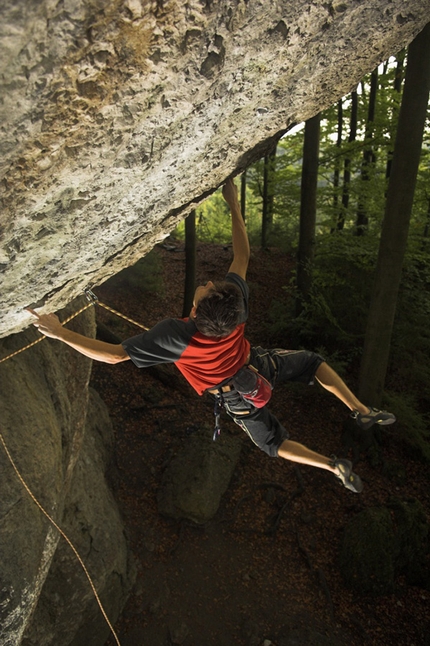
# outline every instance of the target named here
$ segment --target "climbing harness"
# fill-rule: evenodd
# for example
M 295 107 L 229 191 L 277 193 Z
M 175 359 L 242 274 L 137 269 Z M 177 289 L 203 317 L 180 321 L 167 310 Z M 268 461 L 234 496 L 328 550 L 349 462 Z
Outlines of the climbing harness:
M 224 394 L 228 400 L 228 393 L 236 394 L 241 397 L 243 401 L 256 408 L 261 408 L 265 406 L 271 398 L 272 390 L 271 384 L 261 375 L 257 371 L 253 366 L 245 365 L 234 375 L 228 383 L 208 390 L 210 394 L 215 395 L 214 413 L 215 419 L 215 426 L 213 436 L 213 442 L 219 438 L 221 432 L 220 421 L 220 414 L 222 409 L 225 409 Z M 249 414 L 249 410 L 243 413 L 238 414 Z
M 119 639 L 105 611 L 90 575 L 83 561 L 74 545 L 65 533 L 48 513 L 34 495 L 21 474 L 5 442 L 3 435 L 0 430 L 0 440 L 7 457 L 23 487 L 39 509 L 64 539 L 72 550 L 81 566 L 88 580 L 100 610 L 116 642 L 117 646 L 121 646 Z M 150 329 L 101 302 L 91 289 L 87 289 L 84 291 L 86 298 L 90 302 L 66 319 L 61 325 L 64 325 L 92 306 L 96 304 L 116 315 L 144 330 Z M 30 343 L 24 347 L 0 359 L 0 363 L 4 362 L 32 347 L 46 338 L 45 335 Z
M 268 380 L 263 377 L 253 366 L 245 365 L 236 373 L 232 379 L 232 384 L 235 389 L 243 398 L 245 400 L 257 408 L 262 408 L 267 404 L 271 397 L 272 391 L 272 387 Z

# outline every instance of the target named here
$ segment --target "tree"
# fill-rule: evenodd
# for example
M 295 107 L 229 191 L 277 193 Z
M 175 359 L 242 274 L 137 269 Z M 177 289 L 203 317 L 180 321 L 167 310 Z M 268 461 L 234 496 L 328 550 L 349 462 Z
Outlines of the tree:
M 303 300 L 307 300 L 309 296 L 312 282 L 312 264 L 314 255 L 316 214 L 316 204 L 318 172 L 319 140 L 321 113 L 306 121 L 304 138 L 301 192 L 300 225 L 297 270 L 297 287 L 299 291 L 299 297 L 296 303 L 296 315 L 301 314 Z
M 195 289 L 196 261 L 196 214 L 194 209 L 185 220 L 185 258 L 186 262 L 185 275 L 184 296 L 184 300 L 182 317 L 184 318 L 188 316 L 192 308 Z
M 242 216 L 245 222 L 246 222 L 246 195 L 247 177 L 246 179 L 247 172 L 245 168 L 241 176 L 241 182 L 240 201 Z
M 340 154 L 342 143 L 343 117 L 343 102 L 341 98 L 337 105 L 337 130 L 336 147 L 337 151 L 334 162 L 335 162 L 333 181 L 333 210 L 336 216 L 338 223 L 339 221 L 339 211 L 338 213 L 339 205 L 339 190 L 340 168 L 341 161 Z M 332 227 L 331 231 L 332 233 L 336 230 Z
M 274 184 L 274 177 L 276 157 L 276 143 L 273 150 L 264 156 L 263 177 L 263 186 L 262 221 L 262 228 L 261 245 L 263 249 L 267 246 L 267 243 L 273 223 Z
M 402 50 L 397 56 L 397 60 L 396 71 L 394 81 L 394 89 L 396 94 L 400 96 L 402 87 L 403 71 L 404 62 L 406 53 L 406 50 Z M 387 181 L 390 178 L 392 161 L 392 154 L 391 145 L 387 155 L 386 173 L 386 177 Z M 393 117 L 391 121 L 394 124 L 398 115 L 398 111 L 395 104 L 393 111 Z M 390 139 L 393 139 L 393 136 L 391 135 Z
M 351 167 L 351 149 L 350 149 L 344 160 L 343 186 L 342 189 L 342 208 L 338 218 L 337 227 L 338 230 L 342 230 L 344 226 L 346 215 L 348 210 L 350 189 Z M 351 93 L 351 105 L 350 128 L 348 142 L 350 146 L 355 142 L 357 130 L 358 101 L 357 92 L 355 91 Z
M 366 331 L 364 349 L 360 373 L 359 394 L 361 400 L 376 406 L 380 406 L 387 368 L 398 293 L 400 284 L 402 267 L 406 246 L 415 187 L 419 163 L 430 88 L 430 22 L 409 46 L 405 82 L 400 111 L 380 243 L 375 278 Z
M 378 68 L 371 73 L 371 85 L 369 98 L 368 111 L 365 133 L 364 149 L 361 167 L 361 178 L 357 211 L 356 228 L 356 235 L 362 235 L 367 229 L 368 221 L 368 217 L 366 205 L 366 194 L 368 191 L 368 185 L 370 177 L 371 168 L 374 164 L 375 158 L 372 144 L 374 131 L 374 127 L 376 99 L 378 84 Z

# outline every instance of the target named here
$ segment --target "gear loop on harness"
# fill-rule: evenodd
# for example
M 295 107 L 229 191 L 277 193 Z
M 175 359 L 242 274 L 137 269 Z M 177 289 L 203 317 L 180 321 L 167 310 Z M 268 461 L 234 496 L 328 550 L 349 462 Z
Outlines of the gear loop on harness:
M 216 441 L 219 437 L 221 433 L 220 418 L 221 411 L 223 407 L 223 402 L 222 397 L 223 396 L 219 395 L 215 397 L 214 411 L 215 421 L 215 426 L 212 441 Z

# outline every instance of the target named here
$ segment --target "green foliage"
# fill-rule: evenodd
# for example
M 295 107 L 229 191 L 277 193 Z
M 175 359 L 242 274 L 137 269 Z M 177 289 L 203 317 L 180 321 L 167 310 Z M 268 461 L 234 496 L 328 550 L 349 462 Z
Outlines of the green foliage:
M 223 244 L 227 244 L 231 243 L 231 217 L 229 209 L 223 198 L 221 188 L 214 193 L 200 206 L 196 210 L 196 235 L 198 240 L 204 243 Z M 256 202 L 251 189 L 247 186 L 246 201 L 246 222 L 249 239 L 251 244 L 258 244 L 258 240 L 260 235 L 261 224 L 258 201 Z M 175 230 L 173 235 L 180 239 L 184 239 L 185 235 L 185 225 L 182 221 Z M 240 191 L 239 181 L 235 180 L 239 191 Z
M 270 332 L 276 336 L 289 336 L 295 339 L 297 344 L 310 347 L 323 346 L 329 354 L 344 353 L 350 360 L 359 352 L 362 345 L 373 274 L 377 256 L 377 241 L 370 242 L 367 238 L 354 238 L 343 231 L 333 235 L 319 236 L 313 268 L 313 283 L 310 299 L 302 303 L 303 308 L 299 317 L 294 318 L 292 309 L 295 299 L 300 297 L 295 290 L 294 279 L 286 291 L 287 298 L 285 303 L 274 302 L 269 313 Z
M 426 251 L 407 253 L 403 276 L 397 307 L 397 311 L 391 346 L 391 372 L 395 374 L 392 379 L 394 387 L 406 397 L 407 392 L 414 394 L 406 400 L 412 410 L 423 411 L 422 423 L 415 419 L 408 423 L 408 427 L 422 434 L 430 419 L 427 411 L 430 409 L 430 364 L 428 359 L 430 355 L 430 331 L 428 322 L 430 317 L 430 253 Z M 425 452 L 430 458 L 430 449 Z
M 428 464 L 430 463 L 430 444 L 429 417 L 428 413 L 421 411 L 419 399 L 414 392 L 404 389 L 398 393 L 393 390 L 386 390 L 384 394 L 384 404 L 388 409 L 396 412 L 396 415 L 401 425 L 401 430 L 394 431 L 399 434 L 406 451 L 412 456 Z
M 125 287 L 130 288 L 136 293 L 141 292 L 147 294 L 162 294 L 164 288 L 162 274 L 162 265 L 160 257 L 154 249 L 148 254 L 133 265 L 121 271 L 109 280 L 109 284 L 117 288 Z
M 367 75 L 357 87 L 358 110 L 356 139 L 349 142 L 351 122 L 351 95 L 342 98 L 341 139 L 338 143 L 338 103 L 322 112 L 317 202 L 317 219 L 312 291 L 298 318 L 294 316 L 297 294 L 294 274 L 282 300 L 272 303 L 267 322 L 267 337 L 282 346 L 288 338 L 292 345 L 319 349 L 340 371 L 351 362 L 357 369 L 362 350 L 388 185 L 387 174 L 394 146 L 401 95 L 394 82 L 400 68 L 403 78 L 405 67 L 396 63 L 404 57 L 404 52 L 379 67 L 375 114 L 372 124 L 368 122 L 371 75 Z M 430 309 L 430 127 L 425 132 L 413 206 L 407 252 L 392 341 L 390 376 L 387 397 L 393 397 L 392 407 L 403 420 L 412 446 L 423 456 L 430 459 L 427 434 L 428 420 L 426 411 L 430 409 L 430 395 L 428 385 L 430 381 L 430 334 L 428 322 Z M 291 252 L 298 246 L 302 163 L 304 133 L 303 124 L 288 133 L 278 142 L 276 158 L 270 173 L 270 191 L 273 195 L 273 213 L 266 243 Z M 221 192 L 217 191 L 197 211 L 197 237 L 204 242 L 230 243 L 230 217 Z M 247 168 L 246 218 L 251 244 L 260 247 L 263 197 L 264 159 Z M 368 226 L 363 236 L 356 236 L 357 209 L 362 205 L 368 218 Z M 344 173 L 346 166 L 350 172 L 350 182 L 345 188 Z M 339 219 L 344 220 L 343 230 L 337 230 Z M 346 194 L 349 202 L 344 207 L 341 200 Z

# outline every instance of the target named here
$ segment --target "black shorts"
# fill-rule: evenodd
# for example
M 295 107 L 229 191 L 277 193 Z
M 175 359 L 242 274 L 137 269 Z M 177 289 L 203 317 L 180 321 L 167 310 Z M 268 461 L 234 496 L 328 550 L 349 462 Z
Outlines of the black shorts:
M 268 350 L 256 346 L 251 349 L 250 360 L 249 364 L 255 368 L 274 388 L 276 384 L 288 381 L 296 381 L 312 385 L 318 367 L 325 360 L 322 356 L 306 350 L 295 351 L 278 349 Z M 256 408 L 246 401 L 235 391 L 222 394 L 223 403 L 226 411 L 229 415 L 249 436 L 258 447 L 272 457 L 277 457 L 279 448 L 285 439 L 289 439 L 289 433 L 265 405 L 263 408 Z

